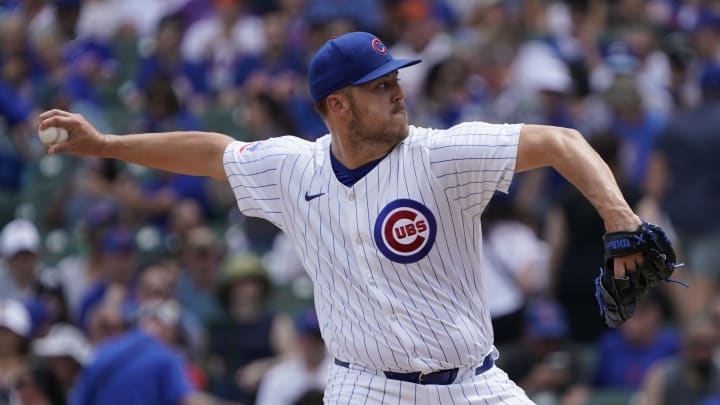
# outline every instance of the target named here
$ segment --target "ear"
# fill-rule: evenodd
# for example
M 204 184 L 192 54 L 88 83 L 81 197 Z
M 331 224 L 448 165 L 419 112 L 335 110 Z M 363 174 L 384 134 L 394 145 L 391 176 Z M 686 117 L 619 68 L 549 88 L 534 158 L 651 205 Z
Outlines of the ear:
M 349 101 L 346 97 L 341 94 L 332 94 L 327 97 L 326 101 L 328 110 L 337 113 L 342 113 L 349 110 L 350 105 Z

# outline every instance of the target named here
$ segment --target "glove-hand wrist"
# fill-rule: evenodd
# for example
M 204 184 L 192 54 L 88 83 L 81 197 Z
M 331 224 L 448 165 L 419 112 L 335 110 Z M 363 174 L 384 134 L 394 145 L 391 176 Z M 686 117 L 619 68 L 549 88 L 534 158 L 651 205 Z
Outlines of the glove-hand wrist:
M 634 231 L 642 224 L 642 220 L 633 212 L 628 207 L 627 208 L 614 210 L 602 216 L 606 231 L 607 232 Z

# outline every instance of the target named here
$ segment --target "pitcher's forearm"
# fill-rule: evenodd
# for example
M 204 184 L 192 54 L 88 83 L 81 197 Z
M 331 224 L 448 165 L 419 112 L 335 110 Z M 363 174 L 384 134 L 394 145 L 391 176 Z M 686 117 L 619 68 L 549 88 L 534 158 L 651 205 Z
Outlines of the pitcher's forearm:
M 574 131 L 569 134 L 560 138 L 561 148 L 556 159 L 555 169 L 579 189 L 595 208 L 604 221 L 606 229 L 610 231 L 633 229 L 637 226 L 637 218 L 625 199 L 611 169 L 590 146 L 578 132 Z M 578 162 L 585 162 L 579 165 Z
M 223 155 L 225 148 L 234 139 L 223 134 L 207 132 L 166 132 L 162 133 L 148 133 L 124 135 L 102 135 L 103 144 L 99 153 L 103 157 L 121 160 L 160 170 L 183 174 L 201 176 L 208 176 L 220 179 L 226 178 L 223 166 Z
M 612 172 L 604 161 L 577 131 L 565 128 L 545 126 L 530 126 L 523 127 L 518 155 L 518 172 L 542 166 L 552 166 L 581 192 L 595 208 L 604 221 L 606 230 L 613 231 L 635 229 L 640 221 L 625 200 Z

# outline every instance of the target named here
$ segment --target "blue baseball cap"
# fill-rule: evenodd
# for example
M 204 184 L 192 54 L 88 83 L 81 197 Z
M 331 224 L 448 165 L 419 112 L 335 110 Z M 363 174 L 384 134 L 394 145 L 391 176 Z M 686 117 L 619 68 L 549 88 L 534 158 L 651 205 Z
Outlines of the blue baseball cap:
M 530 337 L 537 339 L 560 339 L 567 336 L 569 329 L 564 309 L 555 301 L 538 299 L 530 303 L 526 311 L 526 321 L 527 331 Z
M 117 227 L 106 231 L 102 238 L 101 251 L 109 253 L 120 253 L 131 252 L 135 246 L 134 243 L 132 234 L 127 230 L 121 227 Z
M 310 63 L 308 75 L 311 96 L 315 102 L 344 87 L 369 82 L 396 70 L 419 63 L 421 59 L 394 60 L 386 46 L 375 36 L 366 32 L 352 32 L 327 41 L 316 53 Z

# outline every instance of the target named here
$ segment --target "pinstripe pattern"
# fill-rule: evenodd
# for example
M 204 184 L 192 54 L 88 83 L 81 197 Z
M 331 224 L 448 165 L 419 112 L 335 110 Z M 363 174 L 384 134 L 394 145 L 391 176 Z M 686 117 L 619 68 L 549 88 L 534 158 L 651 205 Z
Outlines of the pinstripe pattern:
M 294 137 L 274 138 L 249 145 L 238 142 L 229 145 L 224 156 L 225 168 L 239 208 L 244 214 L 269 219 L 288 235 L 315 285 L 315 301 L 324 338 L 332 355 L 345 361 L 377 370 L 431 372 L 435 370 L 476 365 L 492 350 L 492 331 L 482 286 L 478 217 L 496 189 L 506 192 L 513 176 L 520 125 L 498 125 L 477 122 L 461 124 L 446 131 L 411 127 L 409 136 L 351 188 L 337 182 L 330 163 L 330 135 L 311 143 Z M 386 253 L 393 240 L 403 237 L 396 228 L 383 227 L 384 211 L 390 218 L 398 210 L 414 219 L 429 215 L 425 224 L 436 223 L 435 228 L 415 240 L 435 241 L 428 249 L 404 261 L 404 251 Z M 373 388 L 366 392 L 365 387 L 386 379 L 363 380 L 359 375 L 348 376 L 339 370 L 335 380 L 340 403 L 384 403 Z M 418 210 L 399 202 L 410 200 L 421 205 Z M 447 394 L 439 391 L 421 395 L 425 399 Z M 405 395 L 415 394 L 410 385 L 401 387 Z M 305 196 L 323 194 L 306 202 Z M 463 394 L 451 397 L 458 402 Z M 397 381 L 381 381 L 391 386 Z M 407 230 L 407 241 L 414 230 Z M 378 240 L 378 234 L 389 240 Z

